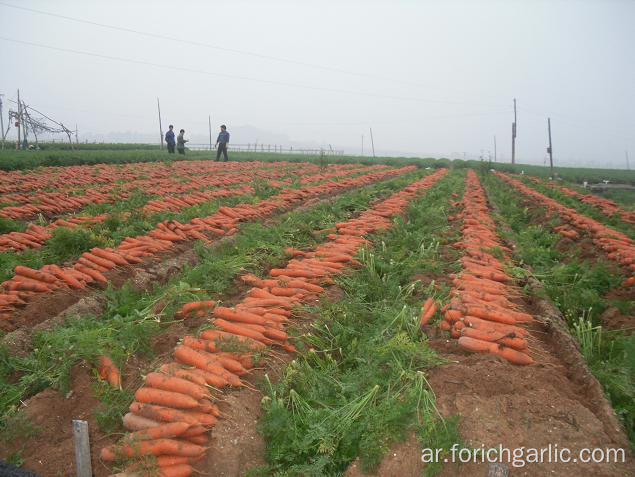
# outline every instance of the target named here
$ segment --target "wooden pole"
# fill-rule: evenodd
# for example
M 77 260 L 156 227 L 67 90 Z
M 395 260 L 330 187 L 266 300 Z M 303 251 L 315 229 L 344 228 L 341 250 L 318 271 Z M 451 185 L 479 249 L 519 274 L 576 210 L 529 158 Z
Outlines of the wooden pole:
M 5 134 L 4 130 L 3 113 L 3 106 L 2 99 L 1 97 L 4 96 L 0 94 L 0 135 L 1 133 L 2 137 L 1 149 L 5 149 Z
M 629 170 L 630 170 L 629 158 L 628 154 L 628 150 L 625 150 L 626 166 L 628 171 Z
M 497 148 L 496 137 L 494 134 L 494 162 L 497 162 Z
M 18 88 L 17 92 L 18 112 L 18 133 L 16 146 L 16 150 L 19 150 L 21 147 L 21 133 L 22 113 L 21 108 L 20 93 Z
M 374 141 L 373 137 L 372 128 L 370 128 L 371 144 L 372 145 L 373 157 L 377 157 L 375 155 Z
M 515 144 L 517 132 L 517 118 L 516 105 L 516 101 L 515 97 L 513 101 L 514 103 L 514 121 L 512 124 L 512 158 L 511 160 L 512 164 L 515 164 Z
M 88 422 L 81 420 L 72 420 L 75 450 L 77 477 L 92 477 L 92 472 L 90 446 L 88 428 Z
M 210 152 L 212 149 L 212 134 L 211 119 L 211 115 L 208 115 L 209 133 L 209 140 Z
M 548 133 L 549 145 L 548 150 L 550 161 L 550 174 L 552 178 L 554 178 L 553 167 L 552 142 L 551 127 L 550 118 L 548 118 Z
M 162 150 L 164 146 L 163 145 L 164 139 L 162 129 L 162 124 L 160 106 L 160 102 L 158 97 L 157 96 L 158 115 L 160 131 L 160 146 Z

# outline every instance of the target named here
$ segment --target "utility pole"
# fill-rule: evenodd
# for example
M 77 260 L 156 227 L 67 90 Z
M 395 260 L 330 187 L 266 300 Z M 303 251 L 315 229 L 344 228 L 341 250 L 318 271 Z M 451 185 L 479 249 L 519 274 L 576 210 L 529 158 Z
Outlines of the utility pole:
M 494 134 L 494 162 L 497 162 L 497 148 L 496 137 Z
M 373 155 L 374 159 L 376 157 L 375 155 L 374 142 L 372 130 L 372 128 L 370 128 L 371 143 L 372 147 Z
M 549 146 L 547 150 L 549 154 L 550 162 L 550 174 L 552 178 L 554 177 L 553 170 L 553 161 L 552 148 L 552 144 L 551 127 L 550 118 L 548 118 L 548 130 Z
M 4 149 L 5 145 L 5 133 L 3 119 L 2 98 L 3 94 L 0 94 L 0 127 L 1 131 L 0 132 L 2 136 L 2 141 L 1 148 Z
M 629 150 L 625 150 L 626 166 L 628 171 L 629 170 L 630 170 L 629 160 L 628 151 Z
M 361 138 L 361 155 L 363 158 L 364 154 L 364 136 L 362 133 Z
M 161 115 L 159 98 L 157 97 L 158 114 L 160 131 L 160 145 L 162 150 L 163 148 L 163 143 L 164 139 L 162 130 L 162 126 Z
M 75 129 L 75 143 L 78 144 L 79 144 L 78 139 L 78 127 L 76 122 Z
M 516 105 L 516 101 L 515 97 L 513 101 L 514 103 L 514 121 L 512 124 L 512 156 L 511 160 L 512 164 L 515 164 L 515 143 L 517 132 L 517 116 Z
M 212 136 L 211 119 L 211 115 L 208 115 L 209 133 L 209 140 L 210 152 L 212 149 Z
M 18 136 L 16 146 L 16 150 L 19 150 L 21 147 L 21 133 L 22 113 L 21 108 L 20 93 L 18 88 L 17 92 L 18 112 Z

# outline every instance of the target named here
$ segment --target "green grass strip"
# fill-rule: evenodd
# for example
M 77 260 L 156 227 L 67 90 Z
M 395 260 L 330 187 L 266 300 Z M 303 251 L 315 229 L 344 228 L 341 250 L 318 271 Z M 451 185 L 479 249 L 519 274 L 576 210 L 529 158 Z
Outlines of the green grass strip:
M 451 193 L 461 191 L 464 181 L 463 174 L 451 173 L 410 206 L 406 221 L 397 217 L 394 227 L 386 233 L 373 237 L 374 248 L 360 253 L 361 269 L 337 281 L 344 296 L 332 301 L 324 298 L 318 307 L 308 309 L 312 324 L 301 340 L 305 345 L 277 383 L 265 382 L 264 412 L 261 425 L 267 444 L 268 467 L 251 471 L 252 475 L 298 476 L 320 476 L 341 475 L 358 456 L 364 469 L 375 468 L 393 443 L 404 438 L 409 431 L 417 432 L 424 446 L 447 445 L 458 441 L 456 421 L 444 421 L 437 413 L 434 395 L 426 382 L 425 371 L 442 363 L 442 359 L 431 349 L 419 328 L 420 309 L 424 299 L 432 295 L 443 300 L 448 298 L 449 288 L 436 289 L 433 283 L 425 287 L 412 277 L 418 274 L 433 276 L 450 272 L 453 266 L 441 254 L 441 243 L 453 239 L 448 221 Z

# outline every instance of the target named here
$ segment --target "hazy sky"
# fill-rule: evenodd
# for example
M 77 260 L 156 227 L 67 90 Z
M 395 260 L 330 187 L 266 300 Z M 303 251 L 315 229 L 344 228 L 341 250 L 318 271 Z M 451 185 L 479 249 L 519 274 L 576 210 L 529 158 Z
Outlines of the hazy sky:
M 497 137 L 499 160 L 509 161 L 511 145 L 512 98 L 518 99 L 517 160 L 542 164 L 546 156 L 546 117 L 551 116 L 556 163 L 625 167 L 624 150 L 630 148 L 631 162 L 635 166 L 635 0 L 415 1 L 194 1 L 0 0 L 0 92 L 5 94 L 5 123 L 7 99 L 14 99 L 18 86 L 29 104 L 68 124 L 78 123 L 80 134 L 132 133 L 140 138 L 158 136 L 156 97 L 160 97 L 164 120 L 198 137 L 207 136 L 207 115 L 211 114 L 214 127 L 226 122 L 235 142 L 267 141 L 267 131 L 285 135 L 297 144 L 331 144 L 350 153 L 360 153 L 362 133 L 369 153 L 369 130 L 372 126 L 377 152 L 458 157 L 493 153 L 493 136 Z M 151 37 L 10 7 L 6 4 L 173 38 Z M 146 63 L 133 63 L 11 42 L 7 39 Z M 246 125 L 260 129 L 261 138 L 253 138 Z

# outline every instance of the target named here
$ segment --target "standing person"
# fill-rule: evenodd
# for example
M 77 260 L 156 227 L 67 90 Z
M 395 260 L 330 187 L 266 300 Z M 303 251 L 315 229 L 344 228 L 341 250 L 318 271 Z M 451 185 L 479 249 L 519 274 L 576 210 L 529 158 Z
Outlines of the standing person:
M 167 145 L 168 153 L 172 154 L 175 153 L 175 135 L 173 130 L 174 126 L 173 125 L 169 125 L 169 130 L 165 135 L 165 140 Z
M 185 143 L 189 141 L 185 139 L 184 138 L 185 129 L 181 129 L 178 136 L 177 137 L 177 149 L 179 154 L 185 154 Z
M 225 163 L 228 159 L 227 148 L 230 138 L 230 134 L 227 131 L 225 125 L 221 125 L 220 128 L 221 130 L 218 136 L 216 144 L 217 148 L 217 154 L 216 161 L 219 161 L 221 153 L 223 154 Z

